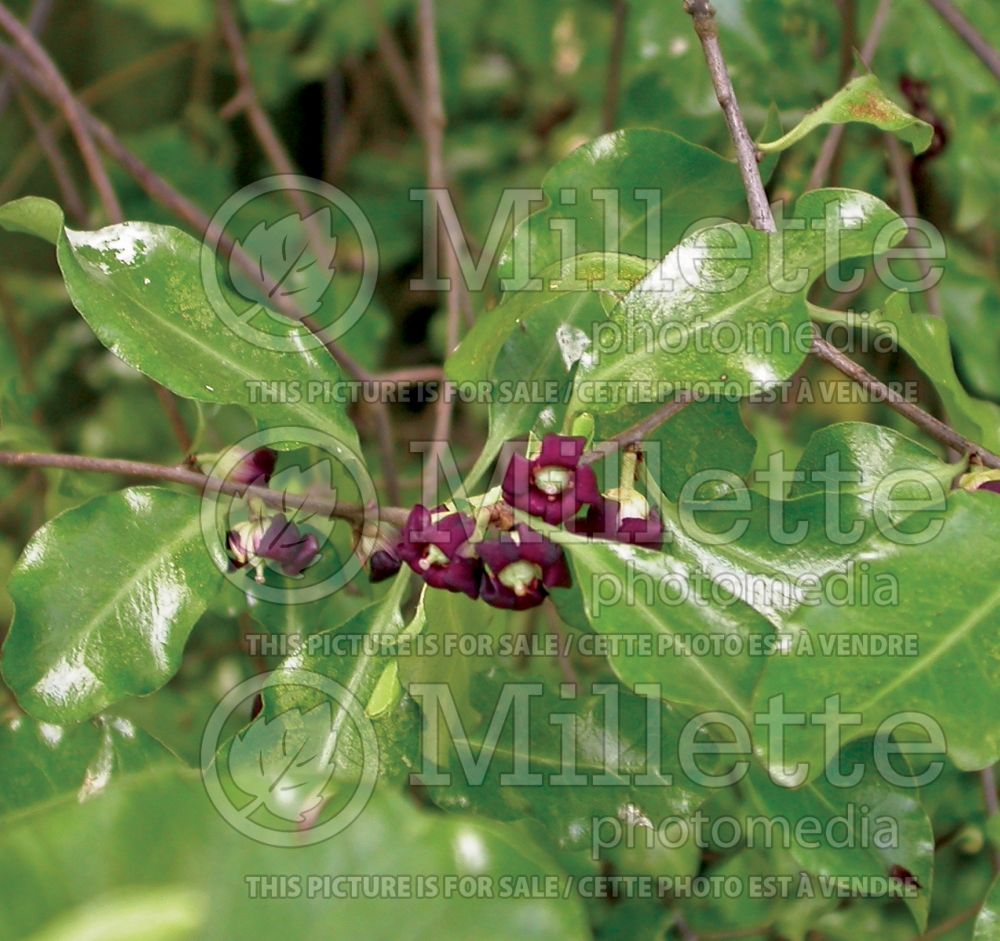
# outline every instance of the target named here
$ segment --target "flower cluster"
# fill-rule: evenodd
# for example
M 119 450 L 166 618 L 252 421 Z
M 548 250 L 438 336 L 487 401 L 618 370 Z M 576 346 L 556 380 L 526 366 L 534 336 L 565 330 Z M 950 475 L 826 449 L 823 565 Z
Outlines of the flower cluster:
M 463 593 L 500 609 L 523 610 L 541 604 L 551 588 L 571 586 L 571 575 L 561 547 L 523 523 L 515 523 L 511 507 L 550 525 L 564 524 L 568 530 L 588 537 L 615 540 L 657 549 L 662 546 L 662 523 L 643 497 L 631 487 L 612 490 L 602 496 L 594 470 L 583 462 L 585 438 L 547 435 L 537 456 L 531 459 L 518 455 L 512 458 L 501 485 L 503 501 L 485 510 L 479 525 L 471 516 L 439 507 L 435 512 L 419 504 L 411 510 L 394 547 L 383 547 L 373 553 L 369 563 L 372 582 L 392 577 L 405 562 L 432 587 Z
M 276 562 L 287 576 L 298 576 L 317 559 L 320 547 L 316 536 L 312 533 L 306 534 L 293 522 L 280 513 L 269 516 L 257 501 L 251 501 L 251 519 L 237 524 L 227 533 L 226 544 L 229 556 L 236 569 L 248 567 L 254 570 L 256 581 L 263 582 L 266 560 Z M 267 486 L 275 468 L 277 455 L 272 449 L 264 448 L 242 455 L 228 474 L 228 479 L 242 487 Z

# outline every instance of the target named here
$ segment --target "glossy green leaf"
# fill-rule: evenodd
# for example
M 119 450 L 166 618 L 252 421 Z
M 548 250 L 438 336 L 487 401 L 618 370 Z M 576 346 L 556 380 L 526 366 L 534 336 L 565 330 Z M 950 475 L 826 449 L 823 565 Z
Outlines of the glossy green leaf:
M 29 716 L 17 716 L 0 724 L 0 776 L 6 783 L 0 798 L 0 817 L 26 811 L 52 800 L 73 794 L 81 801 L 90 799 L 118 781 L 122 776 L 145 770 L 153 766 L 178 763 L 175 756 L 128 720 L 117 716 L 103 715 L 71 728 L 38 721 Z
M 576 149 L 547 173 L 541 186 L 549 205 L 522 222 L 515 230 L 499 261 L 501 277 L 523 281 L 570 257 L 588 252 L 621 252 L 645 258 L 663 257 L 691 227 L 709 218 L 723 216 L 743 201 L 742 184 L 735 164 L 670 132 L 648 129 L 631 129 L 604 135 Z M 560 231 L 572 231 L 566 243 L 561 240 Z
M 528 819 L 539 822 L 562 849 L 593 849 L 594 828 L 602 820 L 640 826 L 643 819 L 655 826 L 667 818 L 690 816 L 704 800 L 706 791 L 685 776 L 675 745 L 688 716 L 654 698 L 649 699 L 612 684 L 600 684 L 577 695 L 563 696 L 545 688 L 533 676 L 496 671 L 481 677 L 476 686 L 475 706 L 482 719 L 477 722 L 466 712 L 455 712 L 462 728 L 445 730 L 445 717 L 437 716 L 436 725 L 447 738 L 434 774 L 448 776 L 448 783 L 436 782 L 429 789 L 435 801 L 446 809 L 469 809 L 486 816 L 507 820 Z M 518 687 L 532 696 L 521 700 L 530 711 L 527 724 L 517 717 L 504 696 Z M 435 702 L 433 709 L 452 708 Z M 430 699 L 421 702 L 426 713 Z
M 483 877 L 497 890 L 502 878 L 566 878 L 548 856 L 523 835 L 498 825 L 428 813 L 403 796 L 377 792 L 359 818 L 336 838 L 291 850 L 263 845 L 234 830 L 212 809 L 198 774 L 164 773 L 135 777 L 79 807 L 74 798 L 61 800 L 5 829 L 0 838 L 0 876 L 5 914 L 0 926 L 0 940 L 19 941 L 49 927 L 109 892 L 143 890 L 149 898 L 176 899 L 179 893 L 194 892 L 208 903 L 184 909 L 198 915 L 198 927 L 183 937 L 216 941 L 283 936 L 302 941 L 364 937 L 373 941 L 427 938 L 430 934 L 443 939 L 523 939 L 581 941 L 590 937 L 578 898 L 524 898 L 444 897 L 443 880 L 455 876 Z M 408 879 L 412 890 L 391 900 L 367 893 L 335 899 L 311 880 L 343 876 L 396 877 L 397 885 Z M 414 887 L 420 878 L 437 876 L 439 891 L 419 898 Z M 266 895 L 256 877 L 274 878 L 286 897 Z
M 624 298 L 611 316 L 619 328 L 617 336 L 609 334 L 595 349 L 594 365 L 578 370 L 574 395 L 579 410 L 616 411 L 630 402 L 661 401 L 679 387 L 738 396 L 763 391 L 796 372 L 812 345 L 806 294 L 812 283 L 839 260 L 866 258 L 887 250 L 905 234 L 898 217 L 881 199 L 848 190 L 818 190 L 799 198 L 781 234 L 771 235 L 731 223 L 705 229 L 686 240 Z
M 266 797 L 268 775 L 276 775 L 275 786 L 284 780 L 288 799 L 279 818 L 289 821 L 308 811 L 310 803 L 347 783 L 353 785 L 365 768 L 365 742 L 350 713 L 352 704 L 371 718 L 379 749 L 379 772 L 383 777 L 400 777 L 415 747 L 419 718 L 415 707 L 395 678 L 394 646 L 398 634 L 406 627 L 399 607 L 409 582 L 408 571 L 403 571 L 394 581 L 384 598 L 355 614 L 341 625 L 309 635 L 279 666 L 279 684 L 264 690 L 264 713 L 225 747 L 220 757 L 240 790 L 258 797 Z M 333 702 L 325 693 L 294 682 L 294 672 L 303 670 L 329 677 L 343 689 L 345 701 Z M 275 810 L 264 801 L 261 813 Z M 280 682 L 282 671 L 288 673 L 288 683 Z
M 864 773 L 859 783 L 849 786 L 835 784 L 825 775 L 795 790 L 775 784 L 755 762 L 748 784 L 752 803 L 766 819 L 782 826 L 786 822 L 793 830 L 804 825 L 815 828 L 809 836 L 791 840 L 788 851 L 805 871 L 823 878 L 836 880 L 854 877 L 873 880 L 886 880 L 895 865 L 910 871 L 920 884 L 919 892 L 903 896 L 920 931 L 926 927 L 932 886 L 934 835 L 927 815 L 914 795 L 886 784 L 861 748 L 849 748 L 835 758 L 846 768 L 856 765 Z
M 343 407 L 303 393 L 310 379 L 335 385 L 343 381 L 342 372 L 325 350 L 310 349 L 311 334 L 302 326 L 268 311 L 273 333 L 293 346 L 289 352 L 278 352 L 257 345 L 235 334 L 211 308 L 201 278 L 201 242 L 174 227 L 128 222 L 91 232 L 62 228 L 60 210 L 52 203 L 30 196 L 0 207 L 0 226 L 31 233 L 53 242 L 70 298 L 102 343 L 122 360 L 179 395 L 199 401 L 241 406 L 267 425 L 307 426 L 328 433 L 356 454 L 359 449 L 357 435 Z M 260 381 L 283 382 L 285 402 L 260 402 Z M 224 297 L 238 310 L 247 305 L 223 288 Z
M 772 631 L 764 618 L 737 600 L 728 606 L 712 605 L 695 587 L 691 567 L 669 555 L 619 543 L 597 540 L 572 542 L 565 546 L 591 628 L 600 634 L 621 635 L 631 642 L 612 645 L 609 659 L 617 674 L 627 683 L 658 683 L 663 699 L 704 709 L 722 709 L 738 716 L 744 715 L 763 661 L 750 655 L 753 634 L 758 642 L 765 642 Z M 735 652 L 726 653 L 726 635 L 735 635 Z M 685 648 L 692 643 L 708 643 L 707 652 Z
M 16 606 L 15 620 L 3 649 L 3 676 L 23 707 L 41 720 L 58 723 L 79 721 L 126 697 L 151 693 L 165 683 L 177 670 L 189 632 L 222 583 L 226 563 L 221 545 L 206 546 L 200 528 L 200 502 L 195 496 L 142 486 L 100 496 L 55 518 L 39 530 L 26 547 L 8 585 Z
M 974 928 L 973 941 L 997 941 L 1000 937 L 1000 879 L 998 879 L 991 888 L 976 919 Z
M 921 153 L 930 146 L 934 132 L 931 125 L 905 112 L 887 96 L 876 76 L 869 74 L 854 79 L 827 101 L 812 111 L 794 128 L 782 137 L 772 142 L 758 142 L 757 148 L 764 153 L 774 153 L 786 150 L 804 138 L 815 129 L 825 125 L 858 122 L 872 125 L 884 131 L 890 131 L 912 145 L 914 152 Z
M 921 537 L 923 544 L 905 545 L 881 536 L 865 551 L 868 578 L 890 577 L 898 587 L 895 604 L 855 604 L 846 623 L 844 607 L 828 599 L 799 611 L 787 626 L 788 652 L 770 659 L 755 695 L 758 706 L 781 695 L 786 712 L 820 714 L 828 697 L 839 696 L 840 711 L 858 719 L 843 730 L 845 741 L 873 732 L 893 716 L 916 709 L 943 729 L 948 755 L 961 769 L 972 770 L 986 767 L 1000 759 L 1000 735 L 994 693 L 1000 678 L 997 627 L 1000 622 L 1000 594 L 994 577 L 1000 544 L 1000 504 L 991 493 L 973 494 L 953 493 L 938 532 L 930 528 Z M 805 761 L 815 770 L 822 741 L 803 733 L 786 741 L 787 762 Z M 829 645 L 841 633 L 862 639 L 899 639 L 877 655 L 866 655 L 864 647 Z M 916 639 L 907 647 L 898 643 L 909 635 Z
M 672 553 L 716 585 L 716 595 L 725 598 L 727 592 L 753 607 L 779 628 L 804 604 L 815 605 L 827 590 L 839 596 L 894 599 L 891 580 L 870 578 L 866 563 L 870 542 L 891 525 L 932 526 L 957 470 L 905 436 L 884 427 L 862 423 L 842 423 L 816 432 L 796 468 L 787 468 L 780 451 L 768 494 L 736 488 L 723 497 L 702 500 L 699 486 L 682 495 L 679 515 L 668 506 L 663 508 L 665 527 L 671 538 Z

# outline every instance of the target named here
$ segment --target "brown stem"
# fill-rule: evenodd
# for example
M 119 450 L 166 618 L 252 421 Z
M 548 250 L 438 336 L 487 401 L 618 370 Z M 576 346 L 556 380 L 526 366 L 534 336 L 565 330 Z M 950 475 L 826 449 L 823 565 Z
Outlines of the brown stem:
M 947 934 L 968 921 L 976 917 L 981 909 L 981 904 L 977 903 L 932 927 L 923 933 L 915 937 L 912 941 L 932 941 Z
M 684 393 L 679 393 L 674 400 L 666 403 L 636 424 L 626 429 L 607 441 L 601 443 L 581 458 L 581 463 L 587 464 L 595 462 L 615 451 L 642 440 L 693 402 L 693 398 Z
M 29 29 L 16 18 L 4 4 L 0 2 L 0 25 L 14 40 L 34 66 L 41 81 L 45 84 L 54 103 L 64 115 L 77 142 L 82 158 L 109 219 L 116 220 L 122 217 L 121 208 L 107 172 L 84 120 L 81 106 L 54 63 Z
M 980 59 L 999 81 L 1000 79 L 1000 54 L 985 38 L 967 18 L 963 13 L 948 0 L 926 0 Z
M 685 0 L 685 9 L 691 16 L 702 46 L 718 101 L 722 109 L 737 151 L 737 160 L 743 180 L 750 212 L 750 221 L 754 228 L 770 232 L 777 231 L 759 169 L 756 148 L 745 124 L 720 45 L 714 9 L 708 0 Z
M 997 783 L 994 766 L 990 766 L 980 771 L 980 778 L 982 787 L 984 803 L 988 818 L 996 817 L 1000 812 L 1000 802 L 998 798 Z M 993 847 L 991 854 L 991 861 L 994 873 L 1000 872 L 1000 849 Z
M 38 37 L 43 33 L 48 23 L 55 0 L 35 0 L 28 14 L 26 21 L 26 27 L 33 36 Z M 11 101 L 14 85 L 11 74 L 4 74 L 0 79 L 0 117 L 4 114 Z
M 158 400 L 171 428 L 182 454 L 186 457 L 191 456 L 193 442 L 180 410 L 176 396 L 163 386 L 156 384 L 154 386 Z
M 604 98 L 602 110 L 602 129 L 606 134 L 616 129 L 620 98 L 625 51 L 626 31 L 629 9 L 628 0 L 614 0 L 613 28 Z
M 82 105 L 91 107 L 100 103 L 123 87 L 137 84 L 150 73 L 176 62 L 179 55 L 193 47 L 189 40 L 184 40 L 156 50 L 102 76 L 78 92 L 77 96 Z M 36 141 L 21 148 L 0 185 L 0 203 L 10 200 L 17 194 L 21 186 L 37 165 L 40 150 Z M 47 128 L 56 140 L 66 127 L 65 116 L 57 112 L 47 123 Z M 5 56 L 4 61 L 10 63 Z
M 244 111 L 252 130 L 268 161 L 277 173 L 289 176 L 297 175 L 298 171 L 267 113 L 260 103 L 244 41 L 231 0 L 218 0 L 218 5 L 222 34 L 232 58 Z M 394 502 L 399 499 L 398 479 L 395 464 L 396 458 L 390 412 L 384 402 L 372 403 L 383 475 L 389 499 Z M 294 187 L 285 190 L 290 202 L 302 219 L 313 254 L 318 264 L 323 254 L 323 233 L 313 212 L 302 191 Z M 372 377 L 330 341 L 327 345 L 331 353 L 342 365 L 349 359 L 356 378 L 364 380 Z M 299 316 L 302 322 L 308 324 L 306 318 Z
M 242 109 L 250 125 L 251 129 L 267 160 L 278 174 L 290 176 L 297 175 L 298 171 L 267 113 L 260 102 L 243 38 L 231 0 L 217 0 L 222 34 L 230 53 L 236 75 Z M 309 238 L 312 251 L 318 263 L 322 255 L 322 235 L 312 210 L 302 191 L 293 188 L 283 190 L 289 201 L 300 216 Z
M 851 360 L 820 337 L 818 331 L 814 338 L 812 352 L 819 358 L 829 363 L 868 391 L 876 401 L 884 402 L 931 437 L 959 453 L 977 458 L 983 465 L 992 468 L 1000 468 L 1000 457 L 963 436 L 946 424 L 907 400 L 861 366 Z
M 0 466 L 36 468 L 55 468 L 164 481 L 192 487 L 204 493 L 210 487 L 214 491 L 229 495 L 258 498 L 271 508 L 300 510 L 332 518 L 341 518 L 358 525 L 375 516 L 394 525 L 402 525 L 409 513 L 404 509 L 396 507 L 366 507 L 350 504 L 338 504 L 332 496 L 309 494 L 292 494 L 259 486 L 244 487 L 237 482 L 207 477 L 201 473 L 183 466 L 168 466 L 152 463 L 118 459 L 107 459 L 68 454 L 27 452 L 0 452 Z
M 378 19 L 377 3 L 369 2 L 369 13 L 377 21 L 376 33 L 377 53 L 389 77 L 395 93 L 414 129 L 421 135 L 425 135 L 425 124 L 424 107 L 417 89 L 417 83 L 395 36 L 389 28 Z
M 10 81 L 19 104 L 35 136 L 37 143 L 50 167 L 68 214 L 79 223 L 86 223 L 87 207 L 73 177 L 72 173 L 48 125 L 35 108 L 30 98 L 24 90 L 20 79 L 10 76 Z
M 919 209 L 911 175 L 911 162 L 900 143 L 894 135 L 887 133 L 884 136 L 891 171 L 897 187 L 900 206 L 903 218 L 908 222 L 919 218 Z M 936 284 L 925 289 L 925 296 L 928 310 L 933 316 L 943 317 L 943 308 Z M 923 280 L 929 282 L 932 271 L 930 263 L 922 252 L 915 256 Z M 917 248 L 912 229 L 907 232 L 905 243 L 911 247 Z
M 447 191 L 447 177 L 444 161 L 444 133 L 446 122 L 443 98 L 434 0 L 419 0 L 418 23 L 424 130 L 428 186 L 434 195 L 439 231 L 443 236 L 444 264 L 444 275 L 449 284 L 447 291 L 447 350 L 449 354 L 458 344 L 461 312 L 459 265 L 456 253 L 442 226 L 441 198 Z M 430 470 L 425 476 L 423 499 L 428 506 L 435 502 L 439 463 L 450 438 L 454 409 L 453 397 L 443 393 L 438 399 L 428 459 Z
M 261 275 L 258 266 L 243 249 L 217 228 L 201 209 L 157 174 L 130 151 L 108 126 L 79 105 L 79 113 L 96 141 L 129 173 L 150 196 L 206 238 L 216 239 L 223 250 L 230 252 L 233 260 L 254 277 Z M 282 314 L 305 325 L 321 342 L 348 375 L 358 381 L 371 381 L 375 377 L 357 363 L 326 336 L 322 327 L 310 316 L 305 314 L 286 296 L 274 292 L 272 296 L 275 305 Z M 395 453 L 386 404 L 378 401 L 372 405 L 377 421 L 378 441 L 382 457 L 387 494 L 392 502 L 399 501 L 395 464 Z M 37 70 L 13 49 L 0 45 L 0 57 L 36 86 L 46 90 Z

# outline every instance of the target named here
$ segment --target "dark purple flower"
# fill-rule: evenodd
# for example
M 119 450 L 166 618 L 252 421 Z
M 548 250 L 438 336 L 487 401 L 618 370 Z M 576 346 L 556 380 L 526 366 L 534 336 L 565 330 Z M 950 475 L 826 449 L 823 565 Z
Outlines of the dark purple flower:
M 897 864 L 890 867 L 889 874 L 891 881 L 902 883 L 902 886 L 920 889 L 922 886 L 919 880 L 911 871 L 900 865 Z
M 983 490 L 996 493 L 1000 493 L 1000 480 L 989 480 L 979 485 L 978 490 Z
M 545 435 L 539 455 L 531 461 L 520 455 L 514 455 L 509 463 L 502 485 L 504 499 L 513 506 L 540 518 L 552 525 L 556 525 L 573 516 L 586 504 L 598 504 L 601 499 L 593 469 L 580 463 L 586 443 L 584 437 L 567 437 L 556 435 Z
M 249 564 L 257 569 L 257 580 L 263 579 L 262 569 L 264 560 L 271 560 L 278 563 L 285 575 L 298 576 L 314 561 L 319 552 L 319 542 L 314 534 L 303 534 L 295 524 L 287 520 L 283 514 L 278 514 L 269 520 L 253 520 L 238 525 L 227 534 L 227 549 L 237 569 Z
M 638 545 L 650 549 L 663 549 L 663 527 L 659 515 L 637 491 L 631 491 L 625 494 L 618 490 L 612 490 L 599 504 L 592 506 L 584 518 L 574 522 L 570 528 L 575 532 L 594 537 Z
M 378 550 L 373 552 L 369 560 L 369 578 L 372 583 L 380 582 L 392 577 L 397 574 L 401 567 L 402 561 L 395 553 L 387 550 Z
M 228 480 L 240 486 L 247 487 L 253 485 L 266 486 L 274 471 L 277 460 L 277 452 L 269 448 L 260 448 L 248 453 L 235 448 L 241 455 L 234 466 L 227 475 Z
M 561 548 L 522 524 L 516 527 L 514 534 L 501 534 L 500 539 L 484 541 L 478 544 L 478 551 L 488 570 L 482 586 L 482 599 L 494 607 L 517 610 L 524 610 L 541 604 L 547 594 L 547 588 L 571 586 L 571 576 Z
M 453 513 L 435 521 L 427 508 L 418 504 L 411 511 L 402 531 L 397 550 L 399 557 L 404 561 L 431 586 L 465 594 L 474 599 L 478 597 L 481 577 L 481 564 L 468 540 L 475 530 L 475 522 L 469 517 L 459 513 Z

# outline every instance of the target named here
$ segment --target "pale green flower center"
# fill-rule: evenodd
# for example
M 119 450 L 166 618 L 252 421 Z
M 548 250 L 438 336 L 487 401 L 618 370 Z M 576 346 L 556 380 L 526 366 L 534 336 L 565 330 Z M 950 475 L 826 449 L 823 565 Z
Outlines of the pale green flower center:
M 446 565 L 450 562 L 447 556 L 438 546 L 431 544 L 427 549 L 419 562 L 419 567 L 425 571 L 434 565 L 441 566 Z
M 634 489 L 616 489 L 608 490 L 606 497 L 617 502 L 619 506 L 619 522 L 626 519 L 634 519 L 647 520 L 649 516 L 649 504 L 643 495 Z
M 535 486 L 548 496 L 553 497 L 558 495 L 565 491 L 571 482 L 572 476 L 571 471 L 565 468 L 556 466 L 545 466 L 537 469 L 534 473 Z
M 524 560 L 519 560 L 504 567 L 499 574 L 498 578 L 501 584 L 509 588 L 520 598 L 533 589 L 537 581 L 541 579 L 543 574 L 541 568 L 537 565 Z

